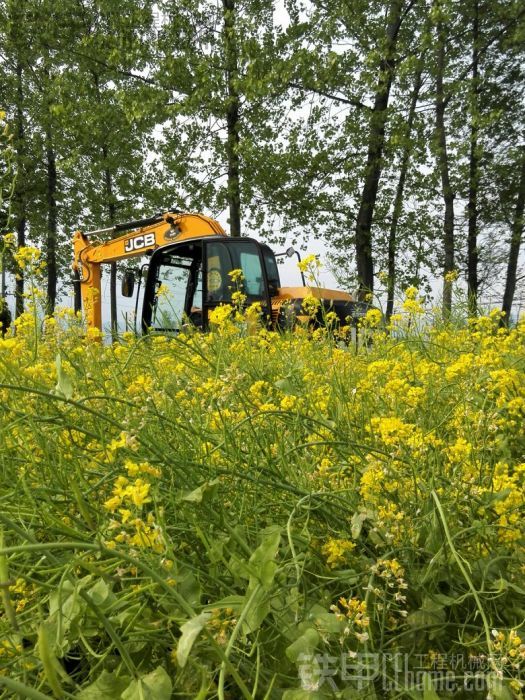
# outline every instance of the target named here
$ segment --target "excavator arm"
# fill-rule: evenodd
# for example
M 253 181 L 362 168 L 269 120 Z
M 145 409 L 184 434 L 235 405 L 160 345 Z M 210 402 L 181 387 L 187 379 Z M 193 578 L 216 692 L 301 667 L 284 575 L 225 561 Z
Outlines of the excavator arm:
M 101 270 L 101 265 L 141 256 L 160 247 L 189 239 L 209 236 L 226 235 L 225 231 L 217 221 L 203 215 L 178 212 L 166 212 L 157 216 L 86 233 L 77 230 L 73 237 L 74 262 L 72 266 L 80 285 L 82 304 L 88 327 L 102 329 Z M 120 232 L 127 231 L 118 237 L 101 242 L 97 237 Z

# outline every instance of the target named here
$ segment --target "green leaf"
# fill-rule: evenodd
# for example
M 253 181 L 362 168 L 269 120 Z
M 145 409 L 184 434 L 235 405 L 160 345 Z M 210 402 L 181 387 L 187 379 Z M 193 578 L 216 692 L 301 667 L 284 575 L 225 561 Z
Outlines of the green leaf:
M 201 486 L 186 494 L 181 497 L 182 501 L 199 504 L 209 502 L 214 498 L 217 492 L 219 483 L 219 479 L 216 479 L 204 482 Z
M 294 663 L 295 663 L 300 655 L 311 655 L 316 648 L 320 638 L 318 632 L 312 628 L 308 628 L 302 635 L 286 648 L 285 652 L 288 659 Z
M 181 636 L 178 643 L 176 656 L 178 664 L 182 669 L 185 665 L 192 647 L 197 637 L 211 616 L 211 613 L 207 612 L 203 612 L 184 623 L 181 627 Z
M 505 680 L 498 678 L 494 673 L 487 675 L 487 689 L 490 693 L 491 700 L 512 700 L 513 696 L 512 692 L 509 689 Z
M 102 606 L 109 596 L 111 591 L 105 581 L 101 578 L 87 591 L 90 597 L 94 604 L 98 606 Z
M 75 587 L 70 581 L 64 581 L 58 588 L 50 594 L 49 601 L 49 621 L 55 650 L 59 656 L 63 656 L 70 647 L 70 639 L 76 637 L 76 629 L 78 625 L 84 626 L 84 617 L 86 610 L 86 603 L 78 596 L 78 589 L 83 585 L 79 581 Z M 90 576 L 87 580 L 91 580 Z
M 426 596 L 420 609 L 410 614 L 407 619 L 408 624 L 414 627 L 422 627 L 444 621 L 446 616 L 442 605 Z
M 76 697 L 80 700 L 99 700 L 103 698 L 107 700 L 120 700 L 122 692 L 130 685 L 130 678 L 126 676 L 124 677 L 119 677 L 114 673 L 110 673 L 104 669 L 95 682 L 80 691 Z
M 297 395 L 297 389 L 292 380 L 290 375 L 275 382 L 275 386 L 282 391 L 285 395 Z
M 201 587 L 198 580 L 190 569 L 179 565 L 177 580 L 177 590 L 188 603 L 193 606 L 198 605 L 201 599 Z
M 351 521 L 351 533 L 352 539 L 356 540 L 359 536 L 361 532 L 364 523 L 368 517 L 368 512 L 358 512 L 353 514 Z
M 250 584 L 252 584 L 252 578 L 256 578 L 267 590 L 271 586 L 275 573 L 277 567 L 274 561 L 279 545 L 281 533 L 281 529 L 277 526 L 271 526 L 262 531 L 262 542 L 252 554 L 249 560 L 254 576 L 250 578 Z
M 438 695 L 434 689 L 432 678 L 431 674 L 427 673 L 423 673 L 423 700 L 440 700 Z
M 162 666 L 158 666 L 154 671 L 143 677 L 137 680 L 133 680 L 125 691 L 121 695 L 122 700 L 170 700 L 172 692 L 172 683 L 170 678 Z
M 244 624 L 244 633 L 248 634 L 257 630 L 270 611 L 270 599 L 267 593 L 272 587 L 276 571 L 278 567 L 274 560 L 279 546 L 281 531 L 278 526 L 271 526 L 262 531 L 262 542 L 252 554 L 249 561 L 251 574 L 245 597 L 246 602 L 251 599 L 250 607 L 245 617 Z M 254 595 L 254 591 L 258 586 L 259 589 Z
M 233 609 L 237 613 L 241 611 L 245 603 L 245 596 L 237 595 L 231 595 L 205 606 L 204 609 L 207 610 L 224 609 L 229 608 Z
M 60 356 L 59 352 L 56 356 L 56 361 L 57 383 L 55 387 L 55 393 L 67 399 L 71 399 L 73 394 L 73 385 L 69 377 L 65 373 L 62 368 L 61 354 Z

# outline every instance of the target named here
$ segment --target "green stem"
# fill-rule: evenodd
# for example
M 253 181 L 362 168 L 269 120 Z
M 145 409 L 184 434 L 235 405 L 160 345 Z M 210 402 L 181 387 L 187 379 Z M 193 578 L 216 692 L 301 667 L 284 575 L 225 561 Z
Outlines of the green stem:
M 490 632 L 490 626 L 477 591 L 474 586 L 470 576 L 462 560 L 453 543 L 443 509 L 436 491 L 432 491 L 432 496 L 436 504 L 436 507 L 441 520 L 446 539 L 455 560 L 474 598 L 479 613 L 483 623 L 488 653 L 489 662 L 494 671 L 498 673 L 498 669 L 495 664 L 493 656 L 492 642 Z
M 3 606 L 5 610 L 7 619 L 13 630 L 18 631 L 18 626 L 15 611 L 10 598 L 9 587 L 9 577 L 7 556 L 2 552 L 4 545 L 4 532 L 2 527 L 0 527 L 0 594 Z
M 229 640 L 224 655 L 224 659 L 220 671 L 218 687 L 218 696 L 219 700 L 224 700 L 224 685 L 226 666 L 225 662 L 229 659 L 229 655 L 232 649 L 242 625 L 250 609 L 253 602 L 261 587 L 261 584 L 257 584 L 251 594 L 243 609 Z M 252 698 L 251 694 L 247 696 Z

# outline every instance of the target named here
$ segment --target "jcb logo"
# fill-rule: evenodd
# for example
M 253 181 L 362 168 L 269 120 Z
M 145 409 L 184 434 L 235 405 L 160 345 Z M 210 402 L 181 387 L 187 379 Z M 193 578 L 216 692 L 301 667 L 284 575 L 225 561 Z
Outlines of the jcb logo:
M 150 246 L 154 245 L 155 241 L 155 233 L 149 233 L 144 235 L 139 235 L 133 238 L 128 239 L 125 243 L 124 248 L 125 252 L 132 252 Z

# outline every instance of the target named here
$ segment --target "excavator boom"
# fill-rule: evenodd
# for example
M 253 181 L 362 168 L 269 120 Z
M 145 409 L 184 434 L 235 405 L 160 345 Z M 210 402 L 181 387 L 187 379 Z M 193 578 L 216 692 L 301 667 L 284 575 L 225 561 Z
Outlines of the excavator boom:
M 226 236 L 225 231 L 217 221 L 200 214 L 190 214 L 179 212 L 167 212 L 156 217 L 117 225 L 113 227 L 88 233 L 76 232 L 73 237 L 74 260 L 73 267 L 80 284 L 82 303 L 88 327 L 102 329 L 101 270 L 101 265 L 140 256 L 163 246 L 191 239 L 217 235 Z M 95 236 L 105 233 L 115 233 L 126 229 L 131 229 L 119 237 L 101 242 L 94 240 Z

